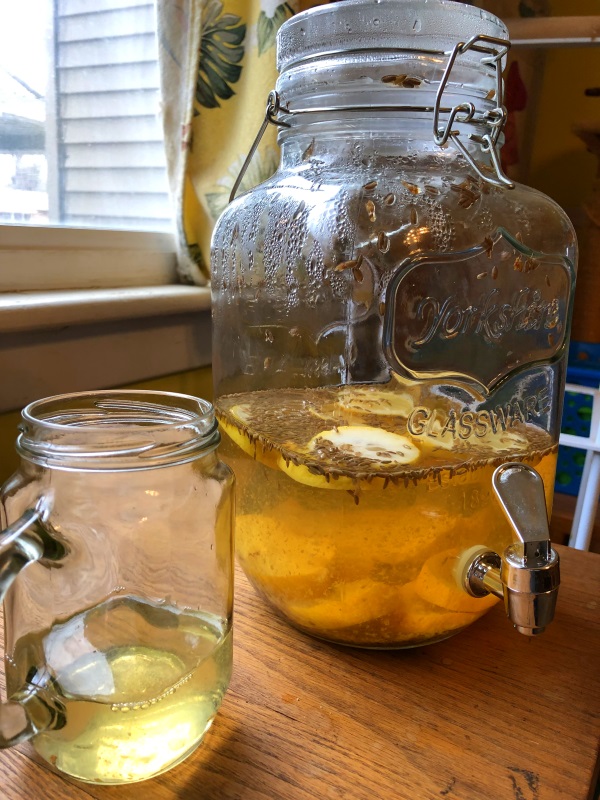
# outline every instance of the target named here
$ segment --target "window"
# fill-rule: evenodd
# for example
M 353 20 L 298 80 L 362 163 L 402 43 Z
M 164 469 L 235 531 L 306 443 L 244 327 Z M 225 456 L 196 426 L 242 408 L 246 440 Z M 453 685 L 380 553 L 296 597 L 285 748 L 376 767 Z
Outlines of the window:
M 0 373 L 4 377 L 0 401 L 0 413 L 21 407 L 34 398 L 62 392 L 109 387 L 210 364 L 210 291 L 204 287 L 177 286 L 176 257 L 160 117 L 155 7 L 152 0 L 30 0 L 0 4 Z
M 4 3 L 0 12 L 0 221 L 135 230 L 170 231 L 172 226 L 159 107 L 159 79 L 155 9 L 152 0 L 29 0 L 25 3 Z

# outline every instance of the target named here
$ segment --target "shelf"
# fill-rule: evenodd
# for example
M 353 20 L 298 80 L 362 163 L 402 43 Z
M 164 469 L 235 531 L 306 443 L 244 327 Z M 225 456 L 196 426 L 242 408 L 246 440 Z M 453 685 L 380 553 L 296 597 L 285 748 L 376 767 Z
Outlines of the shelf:
M 561 16 L 557 17 L 511 18 L 503 20 L 508 28 L 513 48 L 536 47 L 534 48 L 593 46 L 600 46 L 600 16 Z

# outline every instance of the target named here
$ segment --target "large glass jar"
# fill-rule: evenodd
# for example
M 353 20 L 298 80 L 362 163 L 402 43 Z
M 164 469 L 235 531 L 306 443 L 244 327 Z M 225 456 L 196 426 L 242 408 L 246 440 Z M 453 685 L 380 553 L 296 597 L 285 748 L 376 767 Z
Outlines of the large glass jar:
M 278 41 L 279 79 L 267 113 L 280 126 L 281 164 L 274 177 L 233 202 L 219 220 L 213 238 L 214 368 L 218 417 L 229 438 L 227 455 L 238 477 L 237 551 L 240 563 L 257 590 L 297 628 L 332 641 L 368 647 L 403 647 L 435 641 L 461 630 L 483 614 L 495 600 L 469 597 L 457 581 L 464 554 L 480 544 L 502 552 L 512 535 L 492 495 L 491 477 L 495 466 L 508 461 L 528 462 L 542 475 L 550 509 L 556 458 L 576 249 L 573 230 L 564 212 L 548 197 L 504 178 L 498 158 L 503 118 L 501 70 L 506 49 L 504 24 L 485 11 L 444 0 L 346 0 L 297 15 L 282 26 Z

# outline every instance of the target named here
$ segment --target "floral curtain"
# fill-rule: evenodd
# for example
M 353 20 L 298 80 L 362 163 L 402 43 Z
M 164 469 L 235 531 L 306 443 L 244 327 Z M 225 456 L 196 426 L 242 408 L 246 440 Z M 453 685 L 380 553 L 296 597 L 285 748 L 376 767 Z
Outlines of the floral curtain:
M 281 0 L 157 0 L 159 52 L 163 106 L 162 111 L 171 191 L 176 208 L 179 267 L 182 282 L 206 285 L 210 277 L 209 260 L 210 238 L 214 222 L 227 204 L 230 191 L 263 118 L 268 94 L 276 81 L 275 40 L 278 27 L 292 14 L 323 1 Z M 239 191 L 245 191 L 268 177 L 275 171 L 278 161 L 275 130 L 267 130 Z

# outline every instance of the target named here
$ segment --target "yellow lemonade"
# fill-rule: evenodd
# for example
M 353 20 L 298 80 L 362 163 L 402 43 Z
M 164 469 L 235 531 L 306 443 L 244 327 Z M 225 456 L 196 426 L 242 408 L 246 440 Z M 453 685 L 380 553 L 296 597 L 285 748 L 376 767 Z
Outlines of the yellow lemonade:
M 416 398 L 383 385 L 360 385 L 317 389 L 280 389 L 224 396 L 217 403 L 218 417 L 226 434 L 224 452 L 238 479 L 236 542 L 238 559 L 255 588 L 297 628 L 331 641 L 372 648 L 406 647 L 442 639 L 469 625 L 497 601 L 492 597 L 473 599 L 459 585 L 461 554 L 473 546 L 484 545 L 501 553 L 511 540 L 511 533 L 492 494 L 492 473 L 498 464 L 515 460 L 529 463 L 542 474 L 550 507 L 557 451 L 548 433 L 521 415 L 491 414 L 475 420 L 457 413 L 448 399 Z
M 64 709 L 64 727 L 34 737 L 33 746 L 44 758 L 63 772 L 88 782 L 121 783 L 143 780 L 161 772 L 182 760 L 198 745 L 217 712 L 231 676 L 232 645 L 230 625 L 210 615 L 194 614 L 128 597 L 116 598 L 53 626 L 50 630 L 26 636 L 17 642 L 14 655 L 7 662 L 7 677 L 11 695 L 23 685 L 24 674 L 29 683 L 40 683 Z

